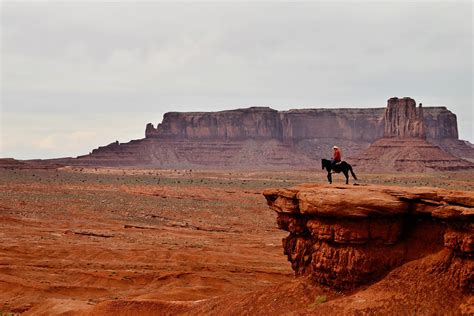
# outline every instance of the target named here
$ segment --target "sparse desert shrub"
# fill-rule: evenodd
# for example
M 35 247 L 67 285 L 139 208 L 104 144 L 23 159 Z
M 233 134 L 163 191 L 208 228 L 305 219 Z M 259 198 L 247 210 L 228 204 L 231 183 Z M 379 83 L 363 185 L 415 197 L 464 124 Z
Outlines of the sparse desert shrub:
M 310 303 L 309 308 L 313 309 L 317 307 L 317 306 L 326 302 L 327 302 L 327 296 L 325 295 L 319 295 L 317 296 L 316 296 L 315 300 L 311 305 Z

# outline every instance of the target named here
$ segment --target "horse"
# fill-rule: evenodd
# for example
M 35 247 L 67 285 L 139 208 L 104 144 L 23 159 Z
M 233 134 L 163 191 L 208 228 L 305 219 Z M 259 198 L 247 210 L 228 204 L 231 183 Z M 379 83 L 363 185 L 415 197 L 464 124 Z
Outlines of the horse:
M 340 173 L 342 171 L 346 178 L 346 184 L 348 184 L 349 178 L 348 174 L 349 170 L 352 176 L 355 180 L 358 180 L 353 170 L 351 165 L 344 161 L 341 162 L 337 164 L 336 163 L 334 170 L 336 173 Z M 327 178 L 329 183 L 332 184 L 332 179 L 331 170 L 332 168 L 331 161 L 326 159 L 321 159 L 322 165 L 322 169 L 326 169 L 327 171 Z

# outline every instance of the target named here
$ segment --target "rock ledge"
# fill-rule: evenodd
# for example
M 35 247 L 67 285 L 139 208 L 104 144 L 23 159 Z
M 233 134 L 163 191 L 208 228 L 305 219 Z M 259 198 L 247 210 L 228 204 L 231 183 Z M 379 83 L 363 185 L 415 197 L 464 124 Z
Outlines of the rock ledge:
M 350 290 L 360 285 L 375 282 L 393 269 L 407 262 L 441 251 L 446 252 L 446 260 L 440 266 L 434 267 L 432 271 L 441 271 L 451 276 L 453 285 L 469 292 L 474 291 L 474 192 L 466 191 L 457 191 L 426 187 L 408 188 L 381 186 L 337 186 L 310 184 L 303 184 L 292 188 L 282 189 L 267 189 L 263 193 L 270 208 L 277 213 L 277 223 L 280 229 L 290 232 L 289 236 L 283 239 L 284 252 L 297 275 L 310 275 L 316 282 L 334 287 L 340 290 Z

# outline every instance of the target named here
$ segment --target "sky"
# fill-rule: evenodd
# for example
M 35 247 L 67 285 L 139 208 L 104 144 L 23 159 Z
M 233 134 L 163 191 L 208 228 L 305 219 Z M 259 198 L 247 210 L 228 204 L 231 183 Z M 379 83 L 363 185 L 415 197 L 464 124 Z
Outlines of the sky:
M 278 110 L 299 108 L 384 107 L 388 98 L 409 96 L 425 106 L 444 105 L 457 115 L 460 138 L 474 143 L 473 64 L 473 5 L 471 1 L 320 1 L 306 2 L 264 1 L 176 2 L 86 1 L 1 1 L 0 6 L 0 46 L 1 52 L 0 75 L 0 156 L 20 159 L 70 157 L 89 153 L 93 149 L 115 141 L 124 142 L 144 137 L 145 125 L 150 122 L 156 126 L 167 111 L 213 111 L 256 106 L 269 106 Z

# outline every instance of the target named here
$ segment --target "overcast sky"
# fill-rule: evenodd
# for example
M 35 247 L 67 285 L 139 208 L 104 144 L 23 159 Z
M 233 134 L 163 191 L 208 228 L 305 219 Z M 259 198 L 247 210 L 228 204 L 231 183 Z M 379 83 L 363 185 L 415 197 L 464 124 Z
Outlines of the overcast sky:
M 474 143 L 473 70 L 472 66 L 473 42 L 472 16 L 472 1 L 420 2 L 364 2 L 360 1 L 291 3 L 285 2 L 183 2 L 177 3 L 155 2 L 11 2 L 1 1 L 1 118 L 0 157 L 31 158 L 50 158 L 86 154 L 94 148 L 117 140 L 123 142 L 144 137 L 145 124 L 151 122 L 156 126 L 166 111 L 210 111 L 264 105 L 280 110 L 317 107 L 384 107 L 391 96 L 411 96 L 426 106 L 444 105 L 457 114 L 460 137 Z

